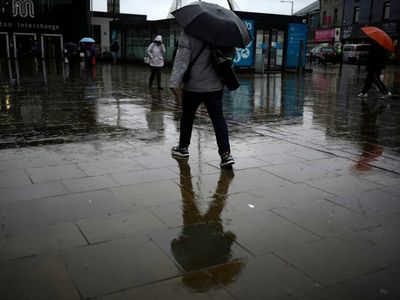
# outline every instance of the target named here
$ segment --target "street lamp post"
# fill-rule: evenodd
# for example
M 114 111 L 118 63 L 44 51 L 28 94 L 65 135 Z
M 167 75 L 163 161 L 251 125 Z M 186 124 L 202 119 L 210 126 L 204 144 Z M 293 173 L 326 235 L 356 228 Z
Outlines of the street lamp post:
M 291 15 L 293 15 L 293 7 L 294 1 L 288 1 L 282 0 L 279 2 L 284 3 L 291 3 Z

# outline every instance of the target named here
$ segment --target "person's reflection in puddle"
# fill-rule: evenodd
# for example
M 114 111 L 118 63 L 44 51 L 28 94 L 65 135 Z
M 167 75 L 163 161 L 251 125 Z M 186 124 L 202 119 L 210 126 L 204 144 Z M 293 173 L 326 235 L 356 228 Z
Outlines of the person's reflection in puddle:
M 223 226 L 221 219 L 221 214 L 228 198 L 228 190 L 230 185 L 234 178 L 234 173 L 232 169 L 225 170 L 221 170 L 220 175 L 216 189 L 209 204 L 206 212 L 202 214 L 198 206 L 198 199 L 193 191 L 193 187 L 190 168 L 187 160 L 183 159 L 176 159 L 179 165 L 180 173 L 180 185 L 182 198 L 183 226 L 179 237 L 171 241 L 171 248 L 173 256 L 183 269 L 188 272 L 219 266 L 211 272 L 217 278 L 219 282 L 225 285 L 233 282 L 243 268 L 244 262 L 232 259 L 232 253 L 231 248 L 233 243 L 236 238 L 235 234 L 229 231 L 225 232 Z M 204 272 L 184 273 L 183 280 L 184 284 L 192 288 L 204 290 L 216 287 L 216 281 L 212 280 L 205 280 Z
M 379 130 L 377 123 L 378 116 L 384 112 L 387 107 L 384 103 L 375 100 L 369 104 L 366 100 L 361 102 L 362 108 L 362 114 L 360 134 L 363 138 L 362 147 L 362 152 L 357 162 L 354 166 L 355 169 L 359 171 L 367 171 L 373 169 L 370 163 L 378 159 L 383 153 L 383 148 L 377 144 L 378 140 Z

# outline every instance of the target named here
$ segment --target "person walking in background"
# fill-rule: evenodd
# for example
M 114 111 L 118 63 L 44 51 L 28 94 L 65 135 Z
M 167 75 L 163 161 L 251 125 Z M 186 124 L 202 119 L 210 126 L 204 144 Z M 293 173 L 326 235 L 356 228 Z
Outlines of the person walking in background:
M 162 68 L 164 65 L 164 60 L 165 48 L 162 42 L 162 38 L 161 35 L 157 35 L 154 40 L 154 42 L 150 44 L 147 50 L 148 56 L 150 57 L 150 61 L 151 73 L 149 81 L 149 87 L 152 87 L 153 82 L 155 77 L 157 77 L 157 86 L 158 90 L 162 90 L 161 83 L 161 72 Z
M 383 93 L 384 97 L 392 95 L 391 93 L 387 88 L 383 82 L 382 82 L 380 77 L 382 73 L 386 66 L 386 52 L 384 48 L 376 42 L 370 38 L 370 48 L 368 54 L 366 58 L 366 65 L 367 75 L 365 80 L 364 85 L 360 94 L 357 95 L 360 97 L 367 97 L 368 95 L 367 93 L 371 87 L 373 82 L 379 90 Z
M 111 53 L 112 53 L 113 61 L 114 65 L 117 61 L 117 55 L 120 48 L 119 44 L 115 39 L 114 41 L 110 47 Z
M 183 77 L 190 63 L 192 68 L 189 71 L 189 79 L 183 83 L 182 102 L 182 116 L 180 122 L 180 130 L 179 145 L 172 148 L 171 153 L 174 157 L 189 158 L 188 148 L 190 143 L 193 124 L 196 112 L 201 103 L 204 103 L 213 125 L 216 137 L 218 147 L 218 151 L 221 158 L 220 167 L 226 167 L 231 166 L 234 162 L 231 152 L 227 125 L 223 115 L 223 109 L 222 100 L 224 84 L 218 76 L 210 60 L 210 51 L 209 44 L 187 33 L 182 32 L 172 71 L 170 82 L 170 89 L 176 97 L 180 96 Z M 234 55 L 234 48 L 231 48 L 229 54 Z

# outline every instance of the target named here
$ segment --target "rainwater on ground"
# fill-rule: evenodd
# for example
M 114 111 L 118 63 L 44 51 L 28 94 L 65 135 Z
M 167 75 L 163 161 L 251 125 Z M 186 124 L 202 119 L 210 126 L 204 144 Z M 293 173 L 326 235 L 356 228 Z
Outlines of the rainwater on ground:
M 145 66 L 126 64 L 98 64 L 90 69 L 81 64 L 72 66 L 52 61 L 31 61 L 24 64 L 11 61 L 1 65 L 0 98 L 1 103 L 0 126 L 0 148 L 20 147 L 29 145 L 54 144 L 97 139 L 116 139 L 126 137 L 151 142 L 170 141 L 172 145 L 176 139 L 180 113 L 180 100 L 173 97 L 167 88 L 171 69 L 165 68 L 162 75 L 163 91 L 148 88 L 149 68 Z M 365 151 L 379 153 L 383 151 L 390 155 L 398 155 L 400 150 L 400 104 L 399 99 L 400 68 L 390 67 L 385 75 L 385 82 L 395 95 L 384 100 L 378 91 L 371 89 L 369 98 L 362 100 L 357 97 L 365 76 L 364 68 L 346 64 L 341 68 L 337 65 L 320 66 L 312 65 L 313 72 L 301 74 L 291 73 L 279 73 L 257 74 L 240 73 L 240 90 L 224 93 L 224 110 L 231 134 L 245 137 L 248 132 L 264 134 L 321 149 L 346 149 L 350 152 Z M 195 125 L 209 124 L 206 110 L 201 106 Z

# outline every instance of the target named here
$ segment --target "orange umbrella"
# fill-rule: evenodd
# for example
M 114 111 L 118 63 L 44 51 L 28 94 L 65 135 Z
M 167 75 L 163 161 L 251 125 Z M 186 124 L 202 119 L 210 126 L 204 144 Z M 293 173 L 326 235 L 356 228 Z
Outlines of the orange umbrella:
M 395 51 L 392 39 L 391 39 L 387 33 L 380 29 L 376 27 L 371 26 L 365 27 L 361 28 L 361 30 L 367 35 L 389 51 L 393 52 Z

